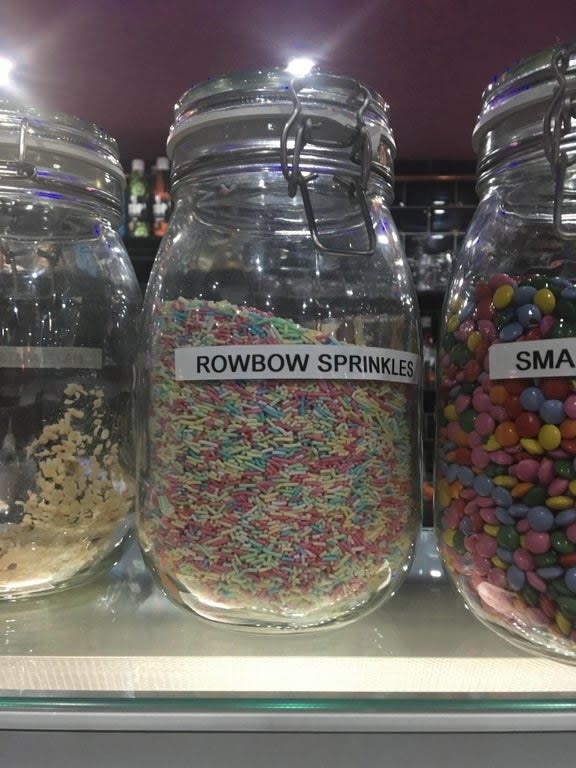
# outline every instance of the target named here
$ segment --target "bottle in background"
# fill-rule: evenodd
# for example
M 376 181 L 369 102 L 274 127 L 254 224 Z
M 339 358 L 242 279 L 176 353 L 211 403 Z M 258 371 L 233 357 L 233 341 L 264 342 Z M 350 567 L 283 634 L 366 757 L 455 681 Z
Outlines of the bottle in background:
M 128 180 L 128 213 L 127 217 L 128 227 L 128 236 L 135 237 L 149 237 L 151 228 L 150 225 L 148 202 L 148 185 L 145 173 L 145 161 L 139 158 L 133 158 L 131 165 L 131 170 Z
M 152 187 L 151 191 L 153 220 L 153 234 L 161 238 L 165 233 L 168 227 L 171 209 L 171 201 L 169 189 L 169 161 L 167 157 L 162 156 L 157 158 L 154 170 Z
M 424 387 L 434 387 L 436 383 L 436 344 L 434 336 L 431 317 L 427 315 L 423 315 L 421 319 L 423 343 Z

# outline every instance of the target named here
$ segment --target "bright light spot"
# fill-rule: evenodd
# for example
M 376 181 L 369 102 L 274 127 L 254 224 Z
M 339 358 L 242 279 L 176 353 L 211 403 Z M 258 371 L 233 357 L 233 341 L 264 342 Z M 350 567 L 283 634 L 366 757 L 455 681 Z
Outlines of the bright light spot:
M 4 57 L 0 57 L 0 87 L 9 85 L 11 81 L 11 73 L 14 67 L 14 65 L 12 61 Z
M 430 572 L 430 576 L 433 578 L 442 578 L 443 574 L 444 573 L 440 570 L 436 569 L 431 569 Z
M 316 65 L 315 61 L 313 59 L 306 57 L 296 57 L 290 60 L 286 68 L 286 71 L 296 77 L 303 77 L 311 73 Z

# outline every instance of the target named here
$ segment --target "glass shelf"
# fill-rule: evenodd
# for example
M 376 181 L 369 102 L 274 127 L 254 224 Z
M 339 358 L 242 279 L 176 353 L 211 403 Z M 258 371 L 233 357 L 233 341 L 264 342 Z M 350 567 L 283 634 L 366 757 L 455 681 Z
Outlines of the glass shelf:
M 560 715 L 576 716 L 576 667 L 533 656 L 516 649 L 477 622 L 467 611 L 452 586 L 445 579 L 434 548 L 432 532 L 425 530 L 408 580 L 387 604 L 360 620 L 345 626 L 298 634 L 263 634 L 212 625 L 171 602 L 154 584 L 133 543 L 107 577 L 91 585 L 48 597 L 0 605 L 0 727 L 11 713 L 39 713 L 54 708 L 71 714 L 88 710 L 111 713 L 120 711 L 141 717 L 145 712 L 166 713 L 216 713 L 279 712 L 310 715 L 332 713 L 340 723 L 348 714 L 362 720 L 378 714 L 396 717 L 396 723 L 415 716 L 460 718 L 476 714 L 514 713 L 515 717 L 554 712 L 556 726 Z

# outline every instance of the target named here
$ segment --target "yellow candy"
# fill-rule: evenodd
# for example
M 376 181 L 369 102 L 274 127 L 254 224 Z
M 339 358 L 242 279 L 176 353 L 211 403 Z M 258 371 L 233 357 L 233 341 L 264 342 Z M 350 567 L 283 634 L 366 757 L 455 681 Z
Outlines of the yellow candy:
M 558 495 L 560 496 L 549 497 L 545 503 L 548 508 L 556 511 L 560 511 L 569 508 L 573 506 L 573 498 L 566 496 L 562 496 Z
M 524 438 L 520 440 L 521 447 L 527 452 L 533 455 L 540 455 L 544 453 L 544 449 L 537 440 L 530 438 Z
M 504 570 L 508 568 L 508 564 L 505 563 L 499 556 L 495 555 L 491 559 L 492 564 L 496 567 Z
M 458 419 L 458 414 L 454 405 L 455 404 L 448 404 L 444 409 L 444 417 L 449 421 L 454 421 Z
M 556 611 L 554 618 L 556 623 L 561 632 L 566 636 L 570 635 L 572 630 L 572 626 L 568 619 L 559 611 Z
M 475 351 L 479 344 L 482 338 L 480 331 L 472 331 L 469 335 L 466 342 L 467 347 L 471 351 Z
M 448 483 L 447 483 L 445 479 L 441 479 L 438 484 L 437 490 L 438 492 L 438 501 L 441 508 L 445 508 L 450 504 L 452 497 L 451 498 L 450 487 Z
M 455 533 L 456 535 L 456 529 L 446 529 L 442 535 L 444 543 L 450 547 L 453 547 L 454 543 Z
M 494 485 L 506 488 L 512 488 L 518 483 L 517 479 L 509 475 L 501 475 L 493 478 L 492 481 L 493 485 Z
M 547 288 L 540 288 L 534 295 L 533 300 L 533 304 L 537 306 L 544 314 L 549 314 L 554 311 L 556 304 L 556 300 L 552 291 Z
M 446 326 L 446 331 L 449 333 L 453 333 L 459 326 L 459 320 L 457 315 L 453 315 L 447 319 Z
M 538 441 L 544 450 L 554 450 L 559 447 L 562 439 L 562 436 L 559 428 L 552 424 L 546 424 L 541 427 L 538 433 Z
M 501 444 L 491 434 L 482 447 L 489 452 L 498 450 L 501 448 Z
M 489 535 L 495 537 L 498 533 L 499 529 L 499 525 L 495 525 L 485 524 L 483 527 L 483 531 Z
M 514 293 L 514 288 L 510 285 L 506 284 L 498 287 L 494 293 L 492 300 L 492 302 L 497 309 L 502 309 L 509 305 L 512 300 Z
M 576 480 L 572 480 L 569 484 L 568 488 L 570 492 L 573 496 L 576 496 Z

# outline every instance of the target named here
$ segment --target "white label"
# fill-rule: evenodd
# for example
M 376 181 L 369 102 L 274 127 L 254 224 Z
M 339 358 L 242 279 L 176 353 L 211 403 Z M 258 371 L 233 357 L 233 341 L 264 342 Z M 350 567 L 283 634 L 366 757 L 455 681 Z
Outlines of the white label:
M 392 381 L 415 384 L 419 377 L 418 358 L 416 354 L 383 348 L 339 345 L 265 344 L 261 345 L 238 345 L 176 348 L 174 354 L 176 380 L 241 380 L 264 379 L 335 379 Z
M 539 341 L 496 344 L 490 348 L 489 354 L 490 379 L 497 379 L 561 377 L 566 376 L 572 377 L 576 376 L 576 339 L 554 339 Z
M 0 368 L 31 368 L 44 369 L 49 368 L 64 369 L 68 368 L 81 369 L 102 369 L 102 350 L 98 348 L 74 347 L 27 347 L 7 346 L 0 348 Z

